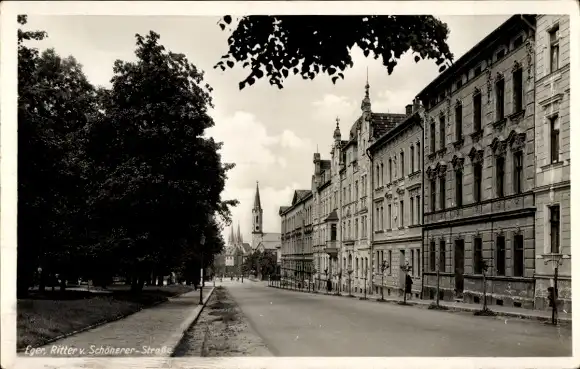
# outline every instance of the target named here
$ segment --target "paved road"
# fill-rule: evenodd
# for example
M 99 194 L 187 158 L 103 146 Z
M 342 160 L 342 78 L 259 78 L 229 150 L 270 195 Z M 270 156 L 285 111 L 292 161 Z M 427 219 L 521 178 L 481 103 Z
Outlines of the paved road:
M 263 283 L 245 282 L 224 283 L 256 331 L 264 340 L 271 352 L 277 356 L 465 356 L 471 357 L 486 356 L 512 357 L 527 356 L 572 356 L 571 328 L 555 327 L 536 322 L 484 317 L 476 317 L 469 313 L 453 313 L 380 303 L 349 298 L 310 294 L 270 288 Z

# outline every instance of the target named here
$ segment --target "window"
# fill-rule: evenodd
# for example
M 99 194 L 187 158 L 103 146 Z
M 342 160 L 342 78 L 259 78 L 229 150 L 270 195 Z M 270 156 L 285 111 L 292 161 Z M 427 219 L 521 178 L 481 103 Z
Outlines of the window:
M 512 75 L 513 79 L 513 102 L 514 106 L 513 108 L 513 112 L 520 112 L 523 108 L 523 81 L 522 68 L 518 68 Z
M 389 271 L 389 276 L 391 273 L 392 268 L 390 267 L 392 264 L 392 252 L 390 249 L 388 252 L 388 259 Z
M 524 277 L 524 248 L 523 235 L 515 235 L 514 240 L 514 256 L 513 260 L 514 264 L 514 270 L 513 275 L 517 277 Z
M 380 230 L 383 230 L 384 228 L 384 209 L 382 205 L 380 208 Z
M 414 168 L 415 165 L 414 160 L 415 162 L 414 153 L 414 146 L 411 146 L 410 149 L 410 173 L 414 173 L 415 169 Z
M 463 178 L 463 174 L 462 172 L 458 170 L 455 174 L 455 178 L 456 206 L 460 207 L 461 206 L 462 206 L 463 193 L 462 188 L 463 190 L 463 181 L 462 183 Z
M 420 255 L 421 255 L 419 248 L 417 251 L 417 275 L 420 276 L 421 270 L 421 259 Z
M 446 270 L 446 245 L 445 240 L 441 240 L 440 242 L 439 249 L 439 271 L 441 272 L 445 272 Z
M 480 64 L 479 66 L 475 67 L 474 72 L 474 77 L 476 77 L 481 74 L 482 69 Z
M 410 197 L 410 223 L 411 225 L 415 224 L 414 209 L 414 198 L 412 197 Z
M 506 266 L 505 262 L 506 262 L 505 238 L 502 236 L 498 236 L 496 240 L 496 275 L 501 276 L 505 276 Z
M 429 253 L 430 260 L 429 265 L 430 263 L 430 269 L 433 273 L 436 269 L 436 262 L 435 245 L 435 241 L 431 241 L 430 246 L 430 255 Z
M 463 135 L 462 128 L 462 106 L 463 105 L 459 104 L 455 107 L 455 126 L 456 140 L 460 140 L 461 139 Z
M 389 182 L 392 182 L 393 178 L 392 177 L 393 172 L 392 171 L 392 160 L 393 159 L 389 158 L 389 164 L 388 168 L 389 174 Z
M 392 229 L 392 215 L 391 204 L 388 204 L 388 229 Z
M 499 60 L 504 57 L 505 53 L 505 49 L 503 49 L 499 51 L 496 55 L 496 60 Z
M 417 224 L 420 224 L 421 222 L 421 205 L 420 196 L 418 196 L 416 197 L 417 215 Z
M 482 167 L 480 163 L 476 163 L 473 165 L 474 177 L 474 202 L 480 202 L 482 198 L 481 193 L 482 195 Z
M 482 243 L 482 238 L 477 237 L 475 238 L 474 239 L 474 256 L 473 260 L 474 264 L 474 274 L 482 274 L 483 268 L 483 264 Z
M 474 132 L 478 132 L 481 130 L 482 110 L 481 100 L 482 101 L 481 93 L 477 93 L 473 98 L 474 112 L 474 128 Z
M 560 28 L 556 27 L 549 32 L 550 40 L 550 73 L 554 72 L 554 71 L 558 70 L 559 66 L 559 29 Z
M 430 140 L 430 149 L 431 153 L 434 153 L 435 151 L 435 124 L 433 121 L 430 125 L 430 133 L 431 131 Z
M 446 148 L 445 147 L 445 116 L 441 114 L 440 119 L 439 133 L 440 149 Z
M 550 219 L 550 233 L 551 249 L 551 253 L 560 254 L 560 205 L 554 205 L 549 207 Z
M 405 166 L 404 153 L 402 150 L 400 154 L 401 170 L 401 178 L 405 176 Z
M 376 254 L 377 254 L 376 259 L 377 257 L 376 270 L 378 272 L 380 272 L 381 265 L 382 261 L 380 257 L 380 251 L 377 251 Z
M 514 193 L 519 194 L 522 192 L 523 178 L 523 153 L 520 151 L 514 153 L 513 157 L 514 161 Z
M 422 170 L 421 163 L 421 158 L 420 143 L 417 143 L 416 145 L 417 163 L 417 170 Z
M 503 157 L 498 157 L 496 160 L 496 188 L 497 196 L 499 197 L 503 197 L 504 195 L 504 187 L 505 165 L 505 161 Z
M 522 45 L 523 43 L 523 36 L 521 36 L 517 37 L 514 41 L 514 49 L 515 49 Z
M 379 186 L 382 186 L 384 181 L 384 166 L 382 162 L 381 161 L 380 168 L 380 177 Z
M 459 79 L 456 83 L 456 90 L 460 89 L 462 87 L 463 83 L 462 79 Z
M 359 231 L 358 226 L 358 219 L 355 219 L 354 224 L 354 228 L 355 238 L 358 239 L 358 235 Z
M 443 176 L 439 178 L 440 186 L 440 196 L 439 201 L 440 199 L 440 205 L 439 203 L 440 210 L 444 210 L 445 209 L 446 193 L 446 189 L 445 176 Z
M 550 129 L 551 151 L 551 163 L 556 163 L 560 161 L 559 154 L 559 149 L 560 129 L 559 116 L 555 116 L 550 118 Z
M 430 185 L 431 203 L 431 211 L 433 212 L 435 211 L 436 197 L 436 183 L 434 179 L 432 179 Z
M 414 275 L 415 273 L 415 261 L 414 250 L 411 250 L 411 275 Z
M 505 112 L 504 107 L 505 109 L 504 94 L 505 82 L 502 78 L 496 82 L 496 87 L 495 91 L 496 95 L 496 120 L 500 120 L 504 118 L 505 116 Z
M 402 199 L 400 202 L 400 227 L 404 227 L 404 202 Z
M 359 198 L 358 182 L 359 181 L 355 181 L 355 200 L 358 200 Z

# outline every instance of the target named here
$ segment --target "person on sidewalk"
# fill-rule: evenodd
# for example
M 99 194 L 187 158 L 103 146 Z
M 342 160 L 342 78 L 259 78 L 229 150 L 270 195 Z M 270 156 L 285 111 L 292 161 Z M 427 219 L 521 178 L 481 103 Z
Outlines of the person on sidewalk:
M 332 284 L 330 280 L 331 279 L 327 279 L 327 291 L 329 294 L 332 290 Z
M 405 286 L 405 294 L 409 294 L 408 300 L 412 298 L 412 287 L 413 281 L 409 274 L 406 275 Z

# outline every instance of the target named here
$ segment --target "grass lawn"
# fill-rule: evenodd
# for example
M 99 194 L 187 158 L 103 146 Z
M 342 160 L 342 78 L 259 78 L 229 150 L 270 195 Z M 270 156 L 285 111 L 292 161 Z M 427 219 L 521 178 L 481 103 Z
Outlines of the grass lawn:
M 45 293 L 32 292 L 28 298 L 17 300 L 17 348 L 22 349 L 28 346 L 38 347 L 61 335 L 73 332 L 98 323 L 109 321 L 119 316 L 133 313 L 150 306 L 157 302 L 166 301 L 169 297 L 177 295 L 193 290 L 193 287 L 180 285 L 172 285 L 161 287 L 153 286 L 145 287 L 140 294 L 131 294 L 128 286 L 115 286 L 108 289 L 113 293 L 107 294 L 97 294 L 84 291 L 67 291 L 63 294 L 57 289 L 54 293 L 49 288 Z

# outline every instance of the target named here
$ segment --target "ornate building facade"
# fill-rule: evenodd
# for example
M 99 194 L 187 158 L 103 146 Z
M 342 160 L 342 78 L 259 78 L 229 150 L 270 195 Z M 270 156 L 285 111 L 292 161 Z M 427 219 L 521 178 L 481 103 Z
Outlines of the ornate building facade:
M 423 132 L 422 109 L 419 104 L 407 105 L 407 118 L 374 141 L 369 147 L 374 171 L 372 209 L 374 213 L 372 229 L 374 234 L 373 246 L 375 261 L 371 274 L 376 293 L 382 293 L 389 297 L 392 291 L 401 295 L 404 290 L 406 272 L 413 278 L 412 291 L 418 298 L 421 290 L 422 200 L 422 164 Z M 383 276 L 381 268 L 383 261 L 387 267 Z M 410 270 L 405 270 L 400 267 L 406 266 Z
M 535 180 L 534 69 L 533 43 L 535 16 L 513 16 L 455 62 L 448 70 L 441 74 L 418 95 L 425 106 L 427 121 L 424 157 L 425 183 L 423 256 L 424 274 L 424 294 L 433 299 L 439 274 L 440 298 L 479 303 L 483 295 L 483 273 L 486 273 L 488 303 L 516 307 L 534 307 L 535 238 L 534 227 L 535 217 L 534 184 Z
M 535 121 L 536 185 L 535 192 L 537 209 L 536 214 L 536 246 L 535 250 L 536 286 L 536 308 L 548 308 L 547 293 L 548 287 L 553 286 L 554 262 L 558 262 L 558 295 L 561 302 L 560 309 L 571 311 L 571 270 L 572 266 L 571 255 L 571 190 L 570 175 L 571 171 L 570 128 L 570 22 L 569 16 L 551 15 L 539 15 L 536 22 L 535 69 L 536 88 L 535 93 Z

